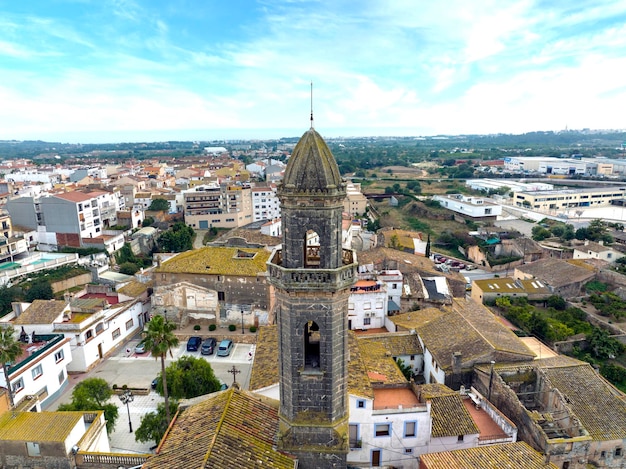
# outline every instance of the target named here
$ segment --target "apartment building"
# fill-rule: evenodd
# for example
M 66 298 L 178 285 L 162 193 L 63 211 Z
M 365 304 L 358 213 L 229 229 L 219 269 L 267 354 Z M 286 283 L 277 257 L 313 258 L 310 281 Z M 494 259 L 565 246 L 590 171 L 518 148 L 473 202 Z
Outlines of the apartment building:
M 0 210 L 0 263 L 5 262 L 12 262 L 17 255 L 28 252 L 28 242 L 25 240 L 23 235 L 16 236 L 13 233 L 11 218 L 6 210 Z
M 344 201 L 344 212 L 348 213 L 353 217 L 362 215 L 365 213 L 367 205 L 367 199 L 361 192 L 361 183 L 347 183 L 346 190 L 346 198 Z
M 189 226 L 200 229 L 208 229 L 212 227 L 221 228 L 234 228 L 246 225 L 253 221 L 252 200 L 251 187 L 241 185 L 223 185 L 211 184 L 199 186 L 184 192 L 184 202 L 183 207 L 185 223 Z
M 270 184 L 272 185 L 251 188 L 253 213 L 253 221 L 267 220 L 271 220 L 280 218 L 280 202 L 276 195 L 276 184 Z

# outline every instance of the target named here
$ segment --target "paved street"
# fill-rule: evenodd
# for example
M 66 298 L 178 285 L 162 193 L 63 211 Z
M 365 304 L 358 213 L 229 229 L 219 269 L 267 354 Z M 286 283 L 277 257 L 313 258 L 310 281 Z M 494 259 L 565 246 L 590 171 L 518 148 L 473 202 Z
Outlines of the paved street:
M 53 412 L 60 404 L 71 401 L 72 388 L 82 380 L 92 377 L 102 378 L 112 386 L 116 383 L 119 388 L 125 384 L 129 387 L 150 388 L 150 383 L 161 370 L 160 360 L 153 358 L 149 353 L 138 355 L 133 353 L 135 345 L 140 342 L 138 338 L 130 341 L 115 354 L 89 372 L 78 375 L 70 375 L 70 385 L 58 399 L 45 409 Z M 116 395 L 110 401 L 119 407 L 119 416 L 114 430 L 109 436 L 112 451 L 126 453 L 149 453 L 154 443 L 137 443 L 134 439 L 134 430 L 140 425 L 141 418 L 144 414 L 154 411 L 163 398 L 155 392 L 151 391 L 147 396 L 135 395 L 127 410 Z M 189 355 L 205 359 L 210 363 L 216 376 L 230 387 L 233 382 L 233 374 L 228 372 L 234 366 L 240 373 L 236 373 L 236 379 L 243 389 L 248 389 L 252 362 L 249 359 L 249 353 L 254 354 L 254 345 L 236 343 L 229 357 L 217 357 L 216 355 L 204 356 L 197 352 L 187 352 L 184 340 L 173 352 L 173 358 L 168 357 L 166 365 L 182 356 Z M 130 433 L 129 422 L 129 411 L 133 429 L 133 433 Z M 127 348 L 131 353 L 127 354 Z

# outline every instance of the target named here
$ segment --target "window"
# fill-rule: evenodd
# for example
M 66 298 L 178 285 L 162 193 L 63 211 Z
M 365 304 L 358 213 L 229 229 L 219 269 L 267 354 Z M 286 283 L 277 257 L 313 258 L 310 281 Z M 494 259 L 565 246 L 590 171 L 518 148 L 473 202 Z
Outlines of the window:
M 63 350 L 59 350 L 59 351 L 55 353 L 54 357 L 56 364 L 64 359 L 64 354 Z
M 11 383 L 11 386 L 14 394 L 20 391 L 24 388 L 24 385 L 23 378 L 20 377 L 20 378 Z
M 569 461 L 565 461 L 564 463 L 563 461 L 563 465 L 562 468 L 565 469 L 569 469 L 570 465 L 570 462 Z
M 348 309 L 350 310 L 354 310 L 354 303 L 349 303 L 348 305 Z
M 225 293 L 222 291 L 218 291 L 218 301 L 225 301 Z
M 414 437 L 416 436 L 416 432 L 417 422 L 413 421 L 406 421 L 404 427 L 404 437 Z
M 369 302 L 365 302 L 363 306 L 363 309 L 366 310 L 370 310 L 371 308 L 371 303 Z
M 131 317 L 131 319 L 127 321 L 125 325 L 127 331 L 133 327 L 134 323 L 133 319 Z
M 383 302 L 381 301 L 377 301 L 376 304 L 376 309 L 382 309 L 383 307 Z
M 120 337 L 121 333 L 119 328 L 118 328 L 112 332 L 112 339 L 115 340 Z
M 365 325 L 371 325 L 371 318 L 364 318 L 363 323 Z
M 375 435 L 376 437 L 389 436 L 391 435 L 391 424 L 386 423 L 384 424 L 375 424 Z
M 413 454 L 413 448 L 405 448 L 405 451 L 404 449 L 405 454 Z
M 392 289 L 397 289 L 397 283 L 393 283 L 392 285 Z
M 366 408 L 366 401 L 364 400 L 358 400 L 357 403 L 357 408 Z
M 33 380 L 34 380 L 40 377 L 43 373 L 42 367 L 43 366 L 39 365 L 32 369 L 32 374 Z
M 622 456 L 622 448 L 619 447 L 615 449 L 615 456 L 618 457 Z
M 464 440 L 464 435 L 460 435 L 459 434 L 458 439 L 457 441 L 459 442 L 463 442 Z
M 63 370 L 62 369 L 58 376 L 59 381 L 59 385 L 62 385 L 65 379 L 65 375 Z
M 31 442 L 27 442 L 26 444 L 28 456 L 33 457 L 37 457 L 41 456 L 39 444 L 37 443 Z
M 93 332 L 90 328 L 90 330 L 86 331 L 85 336 L 87 342 L 93 338 Z

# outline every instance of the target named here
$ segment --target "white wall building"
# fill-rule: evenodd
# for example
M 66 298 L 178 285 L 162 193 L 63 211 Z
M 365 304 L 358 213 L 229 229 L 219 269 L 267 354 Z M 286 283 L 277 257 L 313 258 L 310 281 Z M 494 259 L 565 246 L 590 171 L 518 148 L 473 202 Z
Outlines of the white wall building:
M 280 218 L 280 202 L 276 195 L 276 184 L 272 184 L 265 187 L 256 187 L 251 190 L 252 199 L 253 221 L 259 221 L 265 219 L 270 220 Z
M 36 396 L 41 404 L 45 408 L 47 402 L 53 402 L 66 386 L 68 382 L 68 366 L 72 360 L 69 339 L 60 334 L 27 334 L 24 338 L 27 342 L 21 342 L 23 353 L 13 365 L 9 366 L 8 371 L 14 403 L 18 405 L 22 400 Z M 7 382 L 4 370 L 0 367 L 0 386 L 7 387 Z M 16 328 L 15 333 L 16 339 L 19 335 L 20 330 Z
M 491 219 L 495 220 L 497 216 L 502 215 L 502 206 L 494 203 L 482 197 L 470 197 L 459 194 L 454 194 L 450 195 L 439 195 L 433 196 L 433 200 L 439 201 L 442 207 L 446 208 L 462 216 L 473 219 Z
M 388 299 L 386 287 L 384 283 L 372 280 L 358 280 L 351 289 L 348 305 L 348 327 L 350 330 L 380 328 L 384 327 L 388 304 Z

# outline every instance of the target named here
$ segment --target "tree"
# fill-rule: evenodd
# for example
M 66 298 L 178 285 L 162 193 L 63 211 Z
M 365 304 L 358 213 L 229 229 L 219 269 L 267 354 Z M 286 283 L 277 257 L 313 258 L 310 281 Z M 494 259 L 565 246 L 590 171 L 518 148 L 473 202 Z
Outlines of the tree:
M 12 287 L 0 286 L 0 317 L 8 313 L 12 310 L 12 302 L 16 300 L 20 295 L 20 291 L 16 286 Z
M 125 262 L 119 266 L 120 268 L 119 272 L 123 274 L 130 275 L 134 275 L 140 268 L 137 264 L 130 262 Z
M 413 373 L 413 371 L 410 365 L 405 363 L 401 358 L 396 358 L 396 362 L 400 370 L 407 380 L 408 381 L 410 381 L 412 377 Z
M 142 416 L 140 425 L 135 432 L 135 439 L 139 442 L 145 442 L 154 441 L 156 445 L 161 441 L 169 425 L 164 403 L 159 403 L 157 406 L 157 411 L 148 413 Z M 175 400 L 169 403 L 169 413 L 174 414 L 178 409 L 178 404 Z
M 183 356 L 168 366 L 165 371 L 166 375 L 166 380 L 158 379 L 156 391 L 163 394 L 164 389 L 163 381 L 167 382 L 168 393 L 171 398 L 178 399 L 191 398 L 214 392 L 219 390 L 221 385 L 219 381 L 215 376 L 211 365 L 205 359 L 188 356 Z
M 532 239 L 536 241 L 541 241 L 551 236 L 551 232 L 547 229 L 543 227 L 537 225 L 532 228 Z
M 608 331 L 595 326 L 592 332 L 587 338 L 587 340 L 593 352 L 594 356 L 600 359 L 605 359 L 617 356 L 623 351 L 624 346 L 614 338 L 610 336 Z
M 88 378 L 76 385 L 72 393 L 72 401 L 66 404 L 62 404 L 58 407 L 58 411 L 87 411 L 100 410 L 104 411 L 107 429 L 110 433 L 115 427 L 115 423 L 118 417 L 118 406 L 107 402 L 112 395 L 112 391 L 108 384 L 104 379 L 98 378 Z
M 193 229 L 180 221 L 172 226 L 172 228 L 161 234 L 158 240 L 159 247 L 164 252 L 182 252 L 193 248 L 193 240 L 195 233 Z
M 162 385 L 166 415 L 168 425 L 171 420 L 165 362 L 165 358 L 168 354 L 173 357 L 171 349 L 177 346 L 179 342 L 178 338 L 173 334 L 173 330 L 176 328 L 175 324 L 165 320 L 162 316 L 156 315 L 148 323 L 144 333 L 144 337 L 140 343 L 146 346 L 146 348 L 155 358 L 160 358 L 161 362 L 161 369 Z
M 14 406 L 13 393 L 9 377 L 9 365 L 14 363 L 17 358 L 21 355 L 22 351 L 19 343 L 15 337 L 15 333 L 13 328 L 11 326 L 7 327 L 0 327 L 0 357 L 7 386 L 11 408 Z
M 28 302 L 32 302 L 37 299 L 46 300 L 54 298 L 54 294 L 50 283 L 46 280 L 37 280 L 32 283 L 25 296 L 25 300 Z
M 548 298 L 546 303 L 548 307 L 551 307 L 557 310 L 565 310 L 567 305 L 566 306 L 566 302 L 561 296 L 555 295 L 553 295 Z
M 431 253 L 431 245 L 430 232 L 427 237 L 427 241 L 425 249 L 425 257 L 428 258 L 430 257 Z
M 160 198 L 156 198 L 154 199 L 153 199 L 149 207 L 148 208 L 149 211 L 169 211 L 169 203 L 166 199 Z

